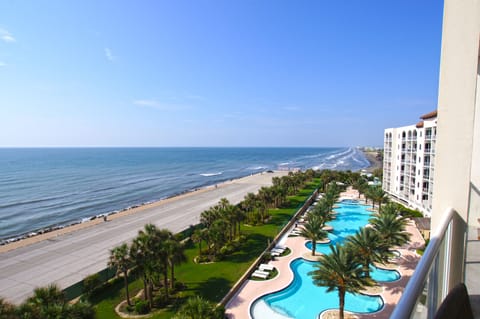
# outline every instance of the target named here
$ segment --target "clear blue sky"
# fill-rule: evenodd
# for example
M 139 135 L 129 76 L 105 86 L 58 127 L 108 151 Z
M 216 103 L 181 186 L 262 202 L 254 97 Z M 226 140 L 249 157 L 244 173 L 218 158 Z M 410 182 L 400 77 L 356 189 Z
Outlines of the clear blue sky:
M 419 116 L 436 109 L 442 25 L 443 3 L 435 0 L 377 1 L 310 1 L 214 0 L 128 1 L 1 0 L 0 5 L 0 146 L 337 146 L 382 145 L 384 128 L 416 123 Z

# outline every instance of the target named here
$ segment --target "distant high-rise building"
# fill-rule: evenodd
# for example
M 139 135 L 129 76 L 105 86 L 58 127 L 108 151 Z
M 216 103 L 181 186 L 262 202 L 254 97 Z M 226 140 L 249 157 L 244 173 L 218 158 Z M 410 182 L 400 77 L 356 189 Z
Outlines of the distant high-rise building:
M 416 124 L 395 128 L 389 128 L 385 130 L 384 141 L 383 189 L 390 195 L 395 198 L 400 202 L 412 208 L 419 210 L 429 217 L 432 207 L 433 181 L 437 119 L 437 111 L 433 111 L 420 117 L 421 121 Z

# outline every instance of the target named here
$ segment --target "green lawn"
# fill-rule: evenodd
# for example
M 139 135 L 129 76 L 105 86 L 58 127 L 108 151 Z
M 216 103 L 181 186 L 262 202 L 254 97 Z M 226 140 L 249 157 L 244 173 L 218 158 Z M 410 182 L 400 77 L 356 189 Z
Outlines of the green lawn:
M 181 298 L 187 298 L 194 295 L 199 295 L 213 302 L 219 302 L 249 267 L 252 263 L 265 249 L 269 241 L 273 239 L 315 189 L 319 182 L 318 178 L 314 183 L 308 184 L 306 188 L 301 190 L 297 196 L 291 196 L 286 208 L 269 210 L 272 217 L 268 224 L 257 226 L 242 226 L 241 233 L 246 236 L 246 240 L 242 242 L 240 249 L 235 253 L 218 262 L 206 264 L 195 264 L 192 259 L 198 255 L 198 246 L 193 246 L 185 251 L 189 261 L 176 267 L 176 280 L 185 284 L 187 288 L 181 292 Z M 120 301 L 125 299 L 125 293 L 122 280 L 100 295 L 95 302 L 95 307 L 98 319 L 109 318 L 120 318 L 114 313 L 114 308 Z M 171 318 L 177 307 L 172 307 L 154 315 L 150 318 Z M 142 280 L 135 280 L 129 285 L 132 296 L 142 288 Z

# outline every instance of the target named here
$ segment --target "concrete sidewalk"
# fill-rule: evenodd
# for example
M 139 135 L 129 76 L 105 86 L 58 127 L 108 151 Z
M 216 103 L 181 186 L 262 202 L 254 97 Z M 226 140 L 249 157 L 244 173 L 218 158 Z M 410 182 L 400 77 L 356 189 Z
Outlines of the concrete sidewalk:
M 50 234 L 47 239 L 39 238 L 30 242 L 25 247 L 16 243 L 15 249 L 0 253 L 0 296 L 11 302 L 20 303 L 30 295 L 34 288 L 54 283 L 58 284 L 62 289 L 79 282 L 87 276 L 106 268 L 110 249 L 124 242 L 130 242 L 145 224 L 152 223 L 161 228 L 167 228 L 173 232 L 178 232 L 198 223 L 201 212 L 216 204 L 220 198 L 226 197 L 233 204 L 239 203 L 248 192 L 256 193 L 260 187 L 271 185 L 272 177 L 286 175 L 287 171 L 254 175 L 224 183 L 218 186 L 195 192 L 153 204 L 123 216 L 114 216 L 107 222 L 98 222 L 92 223 L 91 227 L 65 229 L 57 234 Z

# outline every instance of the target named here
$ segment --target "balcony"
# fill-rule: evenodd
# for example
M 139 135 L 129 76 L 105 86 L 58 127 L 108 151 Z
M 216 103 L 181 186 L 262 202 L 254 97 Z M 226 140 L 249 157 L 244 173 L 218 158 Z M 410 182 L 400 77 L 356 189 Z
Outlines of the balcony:
M 478 245 L 479 239 L 468 239 L 465 245 L 466 226 L 464 222 L 454 209 L 450 209 L 444 214 L 440 225 L 432 236 L 425 252 L 416 268 L 390 318 L 395 319 L 418 318 L 433 318 L 450 290 L 458 283 L 466 281 L 469 290 L 473 290 L 478 284 L 478 277 L 474 275 L 480 271 L 480 259 L 479 252 L 474 253 L 472 257 L 463 260 L 463 252 L 474 248 L 468 248 L 472 243 Z M 480 295 L 470 295 L 470 305 L 478 311 Z M 456 311 L 464 309 L 457 299 L 451 307 Z M 479 318 L 480 314 L 476 313 L 475 318 Z M 469 283 L 469 270 L 471 275 Z M 424 204 L 428 204 L 426 200 Z

